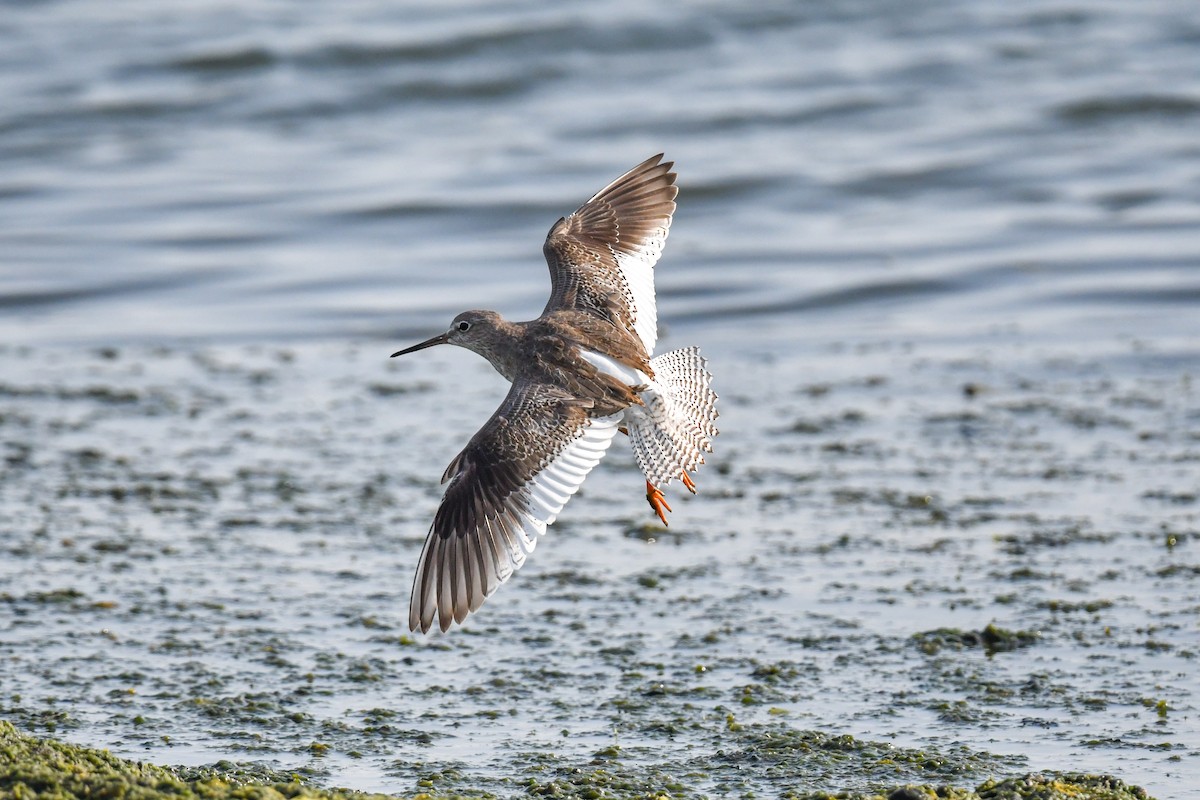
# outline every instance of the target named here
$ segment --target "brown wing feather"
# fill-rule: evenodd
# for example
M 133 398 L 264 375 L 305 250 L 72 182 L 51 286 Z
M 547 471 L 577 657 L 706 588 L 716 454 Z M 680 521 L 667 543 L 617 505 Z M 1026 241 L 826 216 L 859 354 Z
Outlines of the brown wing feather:
M 409 628 L 425 632 L 432 626 L 435 614 L 443 631 L 473 612 L 523 563 L 525 556 L 590 468 L 598 461 L 613 433 L 605 433 L 604 422 L 589 417 L 590 402 L 578 400 L 551 385 L 517 381 L 495 413 L 451 463 L 442 479 L 449 484 L 436 514 L 420 558 L 410 601 Z M 538 486 L 568 467 L 579 479 L 567 492 L 555 486 Z
M 564 309 L 575 309 L 593 313 L 621 327 L 641 339 L 648 355 L 654 348 L 657 317 L 654 305 L 653 267 L 660 254 L 669 229 L 678 191 L 672 162 L 663 162 L 661 153 L 636 166 L 602 190 L 570 216 L 560 219 L 550 230 L 543 248 L 552 278 L 552 295 L 543 313 Z

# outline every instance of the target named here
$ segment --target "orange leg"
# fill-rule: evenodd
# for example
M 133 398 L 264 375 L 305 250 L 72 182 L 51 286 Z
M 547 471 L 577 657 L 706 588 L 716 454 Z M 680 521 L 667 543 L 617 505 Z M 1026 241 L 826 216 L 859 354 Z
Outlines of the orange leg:
M 652 508 L 662 522 L 665 527 L 668 524 L 664 511 L 669 512 L 672 510 L 665 500 L 663 493 L 656 487 L 647 480 L 646 483 L 646 498 Z
M 681 478 L 685 486 L 692 494 L 696 494 L 696 489 L 695 485 L 687 471 L 683 470 Z

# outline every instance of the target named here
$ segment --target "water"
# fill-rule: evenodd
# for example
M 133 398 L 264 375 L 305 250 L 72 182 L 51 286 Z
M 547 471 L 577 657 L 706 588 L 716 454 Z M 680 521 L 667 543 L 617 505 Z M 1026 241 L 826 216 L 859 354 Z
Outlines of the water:
M 665 319 L 774 313 L 785 319 L 836 314 L 838 329 L 879 319 L 862 308 L 939 310 L 939 328 L 996 321 L 1071 328 L 1081 319 L 1157 317 L 1195 299 L 1199 29 L 1189 10 L 1173 2 L 1129 4 L 979 3 L 956 7 L 866 2 L 741 7 L 711 4 L 654 11 L 632 4 L 587 10 L 530 5 L 458 4 L 451 11 L 367 3 L 298 9 L 292 5 L 196 3 L 148 12 L 142 4 L 30 3 L 6 8 L 0 69 L 0 203 L 5 339 L 36 342 L 373 336 L 422 331 L 461 307 L 460 285 L 518 316 L 540 309 L 545 279 L 537 247 L 550 222 L 622 169 L 661 149 L 678 161 L 683 193 L 671 251 L 678 267 L 659 276 Z
M 163 6 L 61 2 L 8 4 L 0 18 L 0 334 L 0 428 L 7 455 L 0 510 L 9 541 L 0 574 L 4 667 L 5 716 L 28 721 L 63 719 L 60 734 L 165 763 L 259 760 L 359 789 L 413 790 L 414 773 L 392 761 L 457 761 L 468 782 L 522 773 L 510 756 L 527 743 L 582 758 L 619 736 L 631 758 L 654 764 L 643 719 L 618 701 L 640 678 L 712 693 L 750 722 L 779 707 L 789 724 L 920 746 L 951 743 L 1028 758 L 1027 767 L 1108 771 L 1173 798 L 1192 790 L 1200 745 L 1193 674 L 1199 640 L 1196 579 L 1200 321 L 1200 27 L 1187 3 L 697 3 L 668 7 L 469 3 L 423 8 L 378 4 L 196 3 Z M 539 312 L 548 287 L 539 245 L 550 224 L 627 167 L 660 150 L 676 161 L 682 194 L 658 280 L 664 346 L 700 344 L 719 378 L 725 434 L 695 502 L 679 502 L 671 537 L 647 533 L 629 457 L 613 453 L 522 573 L 445 649 L 399 644 L 411 569 L 438 494 L 434 479 L 503 393 L 499 380 L 469 354 L 431 352 L 394 365 L 382 356 L 441 330 L 457 310 L 484 305 L 521 319 Z M 922 652 L 908 637 L 946 625 L 977 631 L 990 623 L 1043 632 L 1038 645 L 1000 654 Z M 471 674 L 479 658 L 538 662 L 577 681 L 521 672 L 519 691 Z M 757 668 L 786 661 L 807 665 L 763 705 L 737 705 Z M 370 739 L 369 709 L 388 709 L 432 740 Z M 322 737 L 335 745 L 322 760 L 305 748 Z M 691 651 L 681 635 L 714 633 Z M 954 685 L 953 666 L 975 677 Z

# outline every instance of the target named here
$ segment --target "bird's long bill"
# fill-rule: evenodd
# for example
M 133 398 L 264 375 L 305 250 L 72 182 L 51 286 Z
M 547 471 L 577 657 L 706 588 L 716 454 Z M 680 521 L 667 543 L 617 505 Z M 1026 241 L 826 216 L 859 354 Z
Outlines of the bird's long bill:
M 395 357 L 424 349 L 441 344 L 446 343 L 448 339 L 448 333 L 443 333 L 430 339 L 415 345 L 393 353 L 391 357 Z

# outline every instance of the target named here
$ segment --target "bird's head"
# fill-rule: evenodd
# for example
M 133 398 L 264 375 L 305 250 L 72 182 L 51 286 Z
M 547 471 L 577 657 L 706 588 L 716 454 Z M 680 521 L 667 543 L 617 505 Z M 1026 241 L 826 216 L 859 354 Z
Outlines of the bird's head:
M 501 318 L 496 312 L 484 310 L 464 311 L 455 317 L 448 330 L 425 341 L 391 354 L 395 357 L 442 344 L 451 344 L 466 348 L 481 354 L 485 353 L 496 334 Z

